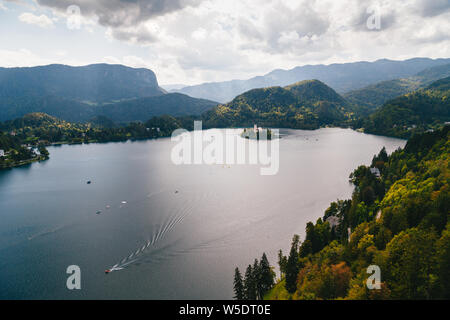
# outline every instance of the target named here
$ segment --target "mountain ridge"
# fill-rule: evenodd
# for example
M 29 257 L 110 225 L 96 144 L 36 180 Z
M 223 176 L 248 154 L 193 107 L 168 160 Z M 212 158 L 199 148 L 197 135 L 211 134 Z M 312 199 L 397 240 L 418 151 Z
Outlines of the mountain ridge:
M 414 58 L 401 61 L 384 59 L 380 59 L 373 62 L 361 61 L 358 62 L 311 65 L 298 66 L 289 70 L 277 69 L 270 72 L 262 76 L 258 76 L 245 80 L 234 80 L 219 82 L 209 82 L 197 85 L 187 86 L 179 90 L 173 90 L 170 92 L 180 92 L 195 97 L 208 99 L 222 103 L 228 102 L 238 95 L 252 89 L 276 86 L 285 86 L 302 80 L 317 79 L 323 82 L 335 90 L 339 93 L 343 93 L 361 88 L 381 81 L 390 80 L 411 76 L 421 71 L 433 66 L 446 64 L 450 64 L 450 59 L 446 58 L 435 59 L 423 58 Z

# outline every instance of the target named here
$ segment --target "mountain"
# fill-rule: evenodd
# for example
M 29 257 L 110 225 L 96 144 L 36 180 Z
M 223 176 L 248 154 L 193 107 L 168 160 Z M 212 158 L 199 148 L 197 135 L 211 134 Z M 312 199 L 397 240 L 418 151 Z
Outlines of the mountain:
M 411 77 L 400 79 L 385 81 L 356 90 L 347 93 L 343 95 L 348 101 L 356 105 L 368 108 L 373 110 L 381 106 L 386 102 L 394 98 L 427 86 L 437 80 L 450 76 L 450 64 L 429 68 Z
M 96 64 L 80 67 L 75 67 L 63 65 L 53 65 L 25 68 L 0 68 L 0 98 L 14 98 L 19 96 L 42 97 L 49 96 L 64 97 L 65 99 L 94 104 L 117 101 L 127 99 L 160 95 L 166 92 L 158 86 L 157 79 L 153 71 L 146 69 L 136 69 L 120 65 Z
M 284 87 L 272 87 L 261 89 L 253 89 L 237 97 L 228 104 L 220 105 L 204 114 L 203 118 L 205 127 L 232 127 L 251 126 L 255 123 L 265 126 L 313 129 L 325 125 L 339 123 L 351 117 L 352 107 L 338 94 L 332 89 L 320 81 L 316 80 L 307 80 Z
M 450 76 L 433 83 L 427 87 L 391 100 L 385 104 L 374 113 L 362 121 L 359 125 L 364 128 L 367 133 L 406 138 L 411 136 L 415 133 L 431 129 L 450 121 Z
M 108 105 L 96 108 L 95 112 L 96 114 L 105 116 L 116 122 L 146 121 L 154 116 L 167 115 L 175 116 L 192 115 L 199 115 L 206 111 L 211 109 L 217 105 L 217 103 L 209 100 L 193 98 L 183 94 L 175 93 L 165 94 L 165 95 L 135 99 Z
M 95 116 L 95 106 L 73 100 L 66 99 L 62 97 L 52 96 L 36 96 L 20 95 L 16 97 L 12 97 L 0 100 L 0 121 L 4 121 L 18 118 L 30 113 L 37 112 L 41 112 L 72 122 L 83 122 Z
M 153 71 L 146 69 L 136 69 L 118 65 L 97 64 L 81 67 L 74 67 L 62 65 L 53 65 L 29 68 L 0 68 L 0 122 L 21 117 L 29 113 L 39 112 L 48 114 L 70 122 L 85 122 L 97 116 L 105 116 L 117 122 L 144 121 L 155 115 L 169 114 L 176 115 L 199 114 L 210 108 L 214 107 L 217 103 L 205 100 L 192 98 L 178 93 L 168 93 L 158 86 L 157 79 Z
M 395 61 L 384 59 L 373 62 L 359 62 L 339 64 L 323 65 L 309 65 L 301 66 L 288 70 L 275 70 L 263 76 L 256 77 L 246 80 L 236 80 L 221 82 L 215 82 L 186 87 L 178 90 L 172 91 L 183 93 L 198 98 L 208 99 L 225 103 L 230 101 L 238 95 L 252 89 L 276 86 L 285 86 L 300 81 L 310 79 L 318 79 L 334 89 L 339 93 L 344 93 L 353 90 L 359 89 L 378 82 L 413 76 L 423 70 L 429 68 L 450 63 L 450 59 L 441 59 L 416 58 L 403 61 Z

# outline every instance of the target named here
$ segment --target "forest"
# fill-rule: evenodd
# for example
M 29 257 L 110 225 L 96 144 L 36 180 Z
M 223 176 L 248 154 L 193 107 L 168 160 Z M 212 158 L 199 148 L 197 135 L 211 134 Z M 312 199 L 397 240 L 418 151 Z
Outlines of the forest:
M 0 169 L 9 168 L 47 159 L 50 155 L 45 147 L 56 144 L 73 144 L 114 142 L 132 140 L 152 139 L 170 136 L 174 130 L 185 125 L 194 126 L 189 117 L 176 119 L 171 116 L 155 117 L 144 123 L 140 122 L 132 122 L 124 126 L 118 126 L 106 117 L 97 117 L 86 123 L 72 123 L 61 120 L 43 113 L 33 113 L 17 119 L 0 123 L 0 150 L 4 150 L 5 156 L 0 157 Z
M 450 122 L 450 102 L 449 98 L 450 90 L 450 76 L 433 83 L 426 88 L 401 96 L 389 101 L 369 116 L 355 121 L 354 127 L 363 127 L 365 132 L 374 134 L 404 138 L 408 138 L 415 134 L 429 130 L 434 130 L 440 127 L 446 122 Z
M 450 286 L 448 270 L 450 270 L 450 198 L 449 181 L 450 125 L 438 130 L 413 136 L 405 147 L 388 155 L 384 148 L 373 159 L 370 167 L 360 166 L 349 177 L 355 188 L 351 199 L 332 202 L 323 217 L 306 225 L 305 239 L 301 241 L 299 235 L 294 235 L 288 256 L 280 250 L 277 261 L 280 276 L 276 284 L 255 280 L 251 272 L 246 272 L 242 281 L 244 293 L 259 287 L 266 288 L 255 297 L 274 300 L 299 299 L 450 299 Z M 379 289 L 369 289 L 366 283 L 369 276 L 368 266 L 378 266 L 381 272 Z M 238 268 L 235 272 L 235 295 L 237 299 L 254 299 L 255 295 L 238 295 L 240 286 L 236 284 L 236 274 L 240 274 Z

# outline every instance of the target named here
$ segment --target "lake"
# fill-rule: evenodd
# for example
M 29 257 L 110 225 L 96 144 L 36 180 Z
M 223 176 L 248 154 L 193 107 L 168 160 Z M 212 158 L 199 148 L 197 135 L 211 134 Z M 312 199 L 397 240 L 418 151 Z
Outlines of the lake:
M 278 175 L 260 176 L 260 165 L 174 165 L 171 160 L 171 151 L 175 143 L 168 139 L 136 142 L 58 146 L 49 148 L 51 158 L 47 161 L 0 172 L 0 299 L 231 299 L 234 271 L 237 265 L 244 272 L 247 265 L 266 252 L 272 265 L 277 265 L 277 251 L 281 248 L 287 253 L 293 234 L 298 233 L 303 240 L 306 223 L 317 220 L 333 200 L 351 198 L 352 188 L 348 181 L 349 174 L 359 165 L 369 163 L 384 145 L 389 153 L 406 144 L 404 140 L 363 134 L 348 129 L 329 128 L 312 131 L 283 130 L 279 143 L 280 163 Z M 81 290 L 68 291 L 66 268 L 75 264 L 81 268 Z M 121 269 L 106 275 L 104 270 L 114 267 Z

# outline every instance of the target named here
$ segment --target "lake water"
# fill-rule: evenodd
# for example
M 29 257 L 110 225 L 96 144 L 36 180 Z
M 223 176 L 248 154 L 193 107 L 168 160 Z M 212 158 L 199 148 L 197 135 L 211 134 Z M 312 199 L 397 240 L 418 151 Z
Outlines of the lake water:
M 175 143 L 168 139 L 138 142 L 61 146 L 49 148 L 51 160 L 21 168 L 0 172 L 0 299 L 231 299 L 234 269 L 237 265 L 242 271 L 265 251 L 272 265 L 276 265 L 278 249 L 288 250 L 293 234 L 298 233 L 303 239 L 306 223 L 320 218 L 332 200 L 351 198 L 352 187 L 348 182 L 348 175 L 360 164 L 368 164 L 384 145 L 389 153 L 406 143 L 402 140 L 363 134 L 350 130 L 333 128 L 313 131 L 283 130 L 283 137 L 280 141 L 280 168 L 277 175 L 262 176 L 258 165 L 206 165 L 176 166 L 171 161 L 171 151 Z M 68 291 L 66 268 L 77 264 L 81 269 L 81 290 Z M 125 268 L 107 275 L 103 272 L 115 265 Z

